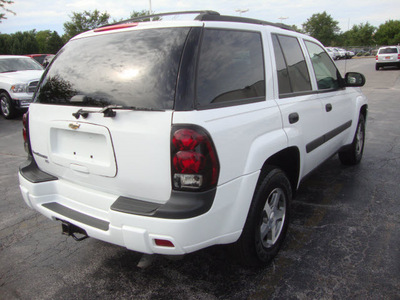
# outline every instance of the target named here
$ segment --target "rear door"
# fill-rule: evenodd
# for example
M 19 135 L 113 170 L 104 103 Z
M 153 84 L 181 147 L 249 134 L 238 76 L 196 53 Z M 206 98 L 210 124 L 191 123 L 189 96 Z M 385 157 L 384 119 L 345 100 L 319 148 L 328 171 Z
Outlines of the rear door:
M 289 146 L 294 146 L 299 148 L 302 163 L 301 168 L 301 177 L 311 171 L 325 159 L 327 155 L 325 150 L 317 145 L 325 132 L 323 114 L 323 108 L 320 100 L 317 94 L 312 91 L 312 86 L 308 68 L 305 59 L 300 43 L 297 37 L 278 34 L 272 34 L 272 39 L 275 56 L 275 60 L 277 72 L 278 97 L 277 102 L 282 113 L 283 123 L 284 129 L 289 139 Z
M 190 28 L 156 28 L 143 30 L 137 29 L 103 33 L 70 41 L 60 52 L 41 82 L 33 104 L 30 109 L 30 138 L 34 157 L 40 169 L 68 182 L 116 195 L 162 203 L 169 199 L 171 190 L 170 167 L 170 134 L 176 84 L 181 56 Z

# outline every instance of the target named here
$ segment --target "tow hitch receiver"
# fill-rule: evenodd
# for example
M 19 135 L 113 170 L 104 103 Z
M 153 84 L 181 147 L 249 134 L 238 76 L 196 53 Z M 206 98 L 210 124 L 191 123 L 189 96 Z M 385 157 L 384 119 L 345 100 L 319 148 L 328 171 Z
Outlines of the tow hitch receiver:
M 62 224 L 62 234 L 69 236 L 72 236 L 74 240 L 79 241 L 81 241 L 89 237 L 86 232 L 85 230 L 70 223 L 66 221 L 62 220 L 60 220 Z M 77 233 L 78 235 L 78 236 L 76 235 Z

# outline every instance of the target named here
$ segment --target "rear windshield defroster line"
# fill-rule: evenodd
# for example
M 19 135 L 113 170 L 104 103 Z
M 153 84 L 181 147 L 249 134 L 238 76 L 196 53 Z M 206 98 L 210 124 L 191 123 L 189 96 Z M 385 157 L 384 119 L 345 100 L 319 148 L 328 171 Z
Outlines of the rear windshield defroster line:
M 120 106 L 130 106 L 154 109 L 173 109 L 178 70 L 184 44 L 190 28 L 163 28 L 157 29 L 137 30 L 90 37 L 74 40 L 70 42 L 63 48 L 40 84 L 38 91 L 35 98 L 35 102 L 60 105 L 68 105 L 84 107 L 103 107 L 111 105 Z

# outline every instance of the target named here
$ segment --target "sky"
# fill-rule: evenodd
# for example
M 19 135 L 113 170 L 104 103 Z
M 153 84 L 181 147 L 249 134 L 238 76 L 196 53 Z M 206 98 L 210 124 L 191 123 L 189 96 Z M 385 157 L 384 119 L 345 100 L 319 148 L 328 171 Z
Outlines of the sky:
M 289 25 L 296 25 L 299 29 L 303 23 L 314 14 L 326 11 L 333 19 L 339 22 L 339 26 L 343 32 L 351 29 L 353 25 L 357 25 L 368 22 L 372 25 L 377 27 L 389 20 L 400 20 L 400 0 L 269 0 L 249 0 L 245 1 L 231 0 L 221 0 L 217 1 L 207 0 L 177 0 L 173 1 L 169 0 L 35 0 L 14 0 L 13 4 L 5 6 L 16 13 L 16 15 L 6 12 L 6 19 L 0 23 L 0 32 L 10 34 L 19 31 L 29 31 L 34 29 L 38 31 L 45 30 L 57 31 L 60 36 L 64 33 L 63 24 L 71 20 L 72 12 L 92 11 L 96 9 L 102 12 L 108 12 L 111 16 L 110 20 L 128 19 L 132 11 L 149 10 L 151 2 L 152 11 L 157 13 L 190 10 L 215 10 L 221 14 L 248 17 L 273 22 L 282 22 Z M 246 11 L 240 14 L 239 10 Z

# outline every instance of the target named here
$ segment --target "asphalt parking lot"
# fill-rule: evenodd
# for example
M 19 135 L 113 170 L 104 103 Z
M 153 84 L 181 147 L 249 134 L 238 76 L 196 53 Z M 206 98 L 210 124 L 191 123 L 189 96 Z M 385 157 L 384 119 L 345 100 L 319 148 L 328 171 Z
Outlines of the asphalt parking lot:
M 122 248 L 93 239 L 87 239 L 79 243 L 61 234 L 60 225 L 47 219 L 26 206 L 19 191 L 17 174 L 19 164 L 26 160 L 23 148 L 21 119 L 8 121 L 0 117 L 0 299 L 225 299 L 400 299 L 400 74 L 400 70 L 395 68 L 375 71 L 375 59 L 365 58 L 336 62 L 341 71 L 359 71 L 367 77 L 367 84 L 362 88 L 369 100 L 369 110 L 364 158 L 360 165 L 355 167 L 343 167 L 336 156 L 328 161 L 303 183 L 292 207 L 292 220 L 285 245 L 273 262 L 263 270 L 244 269 L 227 257 L 225 246 L 212 247 L 186 256 L 178 260 L 158 255 L 150 267 L 143 269 L 136 267 L 142 255 Z

